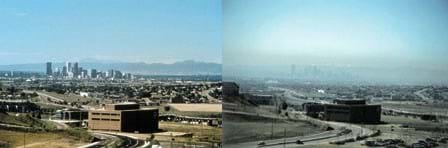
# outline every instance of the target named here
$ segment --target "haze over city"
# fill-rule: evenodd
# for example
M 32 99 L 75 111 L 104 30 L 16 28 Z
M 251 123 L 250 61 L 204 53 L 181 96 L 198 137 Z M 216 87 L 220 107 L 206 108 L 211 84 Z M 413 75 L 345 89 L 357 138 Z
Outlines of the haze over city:
M 444 1 L 367 1 L 278 1 L 274 3 L 268 1 L 262 0 L 258 1 L 223 1 L 224 32 L 223 45 L 224 76 L 231 75 L 239 75 L 269 77 L 290 77 L 291 65 L 295 65 L 301 70 L 300 66 L 335 67 L 342 71 L 350 73 L 359 80 L 366 81 L 366 80 L 397 84 L 412 83 L 426 83 L 444 84 L 448 83 L 447 72 L 448 60 L 446 60 L 448 40 L 448 20 L 446 16 L 448 3 Z M 342 77 L 347 80 L 353 77 Z

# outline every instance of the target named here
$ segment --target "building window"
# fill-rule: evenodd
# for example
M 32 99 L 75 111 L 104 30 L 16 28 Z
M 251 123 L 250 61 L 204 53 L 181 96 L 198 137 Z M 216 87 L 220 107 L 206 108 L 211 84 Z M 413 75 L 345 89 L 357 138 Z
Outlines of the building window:
M 101 120 L 98 118 L 92 118 L 92 120 Z
M 100 113 L 92 113 L 92 115 L 100 115 Z

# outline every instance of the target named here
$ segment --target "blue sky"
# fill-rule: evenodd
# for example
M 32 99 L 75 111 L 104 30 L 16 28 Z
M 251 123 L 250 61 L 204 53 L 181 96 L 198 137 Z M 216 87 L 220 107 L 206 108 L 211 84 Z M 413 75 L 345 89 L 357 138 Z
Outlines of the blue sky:
M 441 69 L 446 70 L 448 66 L 448 0 L 372 0 L 368 1 L 350 0 L 331 1 L 323 0 L 254 0 L 246 1 L 230 0 L 223 2 L 223 35 L 224 57 L 223 61 L 225 65 L 279 65 L 302 64 L 332 64 L 365 66 L 418 67 Z
M 0 64 L 37 63 L 48 61 L 60 62 L 69 60 L 76 61 L 87 59 L 108 60 L 130 62 L 158 62 L 169 63 L 182 60 L 193 60 L 222 63 L 222 15 L 221 0 L 195 0 L 191 1 L 179 0 L 165 0 L 161 1 L 149 0 L 94 0 L 90 1 L 70 0 L 28 0 L 24 1 L 8 0 L 0 0 Z

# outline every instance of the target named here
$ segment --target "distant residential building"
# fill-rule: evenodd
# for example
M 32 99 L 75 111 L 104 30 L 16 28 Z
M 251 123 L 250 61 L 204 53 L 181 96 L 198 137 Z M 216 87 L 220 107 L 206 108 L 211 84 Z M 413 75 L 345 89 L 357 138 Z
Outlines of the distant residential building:
M 89 94 L 91 93 L 87 92 L 80 92 L 80 96 L 85 97 L 89 97 Z
M 238 96 L 239 94 L 239 86 L 234 82 L 223 82 L 223 95 L 226 96 Z
M 171 98 L 171 103 L 185 103 L 189 100 L 186 100 L 186 98 L 180 95 L 176 95 L 175 97 Z
M 46 73 L 48 76 L 52 75 L 52 63 L 51 62 L 47 62 L 46 65 Z

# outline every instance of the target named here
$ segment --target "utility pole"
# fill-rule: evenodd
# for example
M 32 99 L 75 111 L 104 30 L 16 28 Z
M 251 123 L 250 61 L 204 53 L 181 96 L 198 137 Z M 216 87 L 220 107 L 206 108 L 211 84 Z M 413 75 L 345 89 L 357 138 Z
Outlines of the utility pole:
M 81 141 L 82 134 L 81 136 L 82 132 L 81 133 L 82 125 L 82 111 L 79 112 L 80 126 L 80 130 L 79 134 L 80 132 L 79 139 L 79 143 L 83 143 Z
M 170 135 L 171 137 L 170 148 L 174 147 L 173 146 L 173 142 L 174 140 L 172 132 Z
M 271 139 L 273 139 L 274 133 L 274 118 L 272 118 L 271 131 Z
M 284 139 L 283 148 L 287 147 L 286 146 L 286 128 L 284 128 Z
M 25 142 L 26 138 L 25 135 L 26 137 L 26 130 L 27 132 L 26 128 L 23 136 L 23 143 L 24 143 L 23 147 L 25 148 L 26 144 L 26 140 Z

